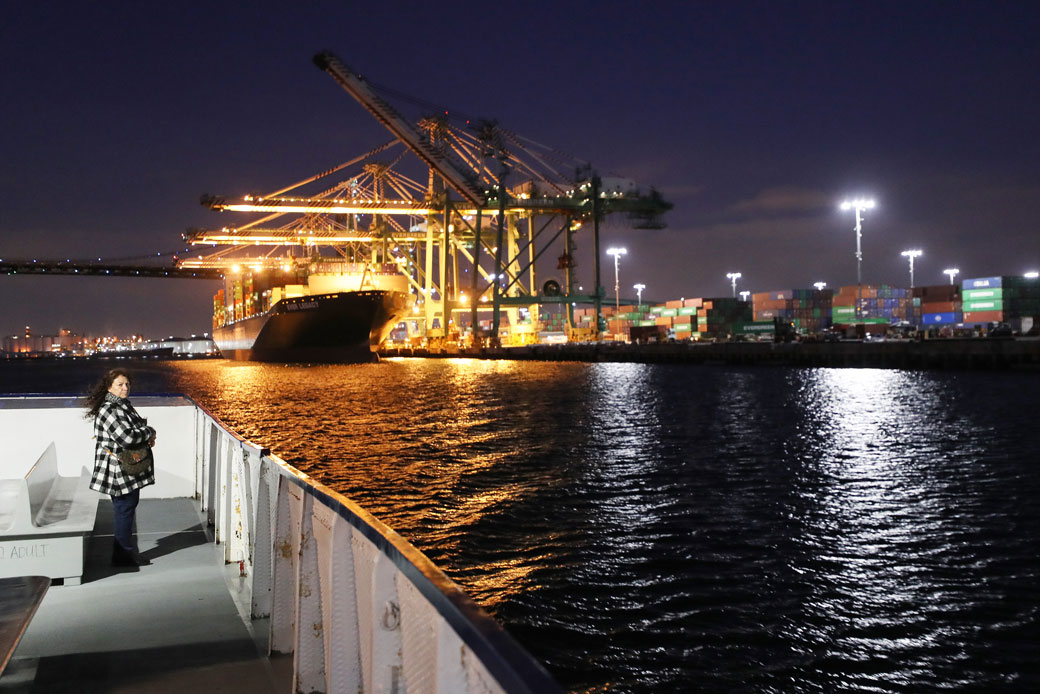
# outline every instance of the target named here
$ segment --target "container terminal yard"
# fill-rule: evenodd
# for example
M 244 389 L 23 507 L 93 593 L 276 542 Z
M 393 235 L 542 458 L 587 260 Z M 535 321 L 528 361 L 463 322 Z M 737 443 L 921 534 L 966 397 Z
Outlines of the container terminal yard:
M 927 286 L 907 289 L 884 285 L 842 286 L 837 292 L 827 289 L 792 289 L 750 294 L 750 301 L 732 298 L 682 298 L 657 304 L 602 306 L 601 337 L 608 342 L 643 343 L 690 341 L 828 341 L 846 339 L 989 337 L 1037 334 L 1040 324 L 1040 279 L 1031 275 L 965 279 L 960 285 Z M 519 323 L 501 330 L 501 346 L 597 341 L 595 309 L 543 303 L 535 321 L 532 311 Z M 430 344 L 419 328 L 421 322 L 404 320 L 391 333 L 386 348 L 438 347 L 442 344 Z M 472 325 L 464 311 L 457 316 L 458 330 L 449 331 L 448 345 L 473 344 Z M 486 322 L 478 327 L 486 332 L 490 327 Z

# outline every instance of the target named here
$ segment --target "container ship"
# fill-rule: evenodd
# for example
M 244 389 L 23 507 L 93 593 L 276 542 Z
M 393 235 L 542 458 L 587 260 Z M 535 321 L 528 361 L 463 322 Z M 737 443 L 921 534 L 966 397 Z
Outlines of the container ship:
M 294 262 L 275 268 L 254 267 L 245 270 L 234 267 L 225 275 L 225 286 L 214 296 L 213 339 L 225 357 L 238 360 L 296 362 L 365 362 L 378 360 L 375 351 L 393 327 L 405 317 L 411 302 L 406 279 L 396 265 L 344 262 L 323 258 L 305 263 Z

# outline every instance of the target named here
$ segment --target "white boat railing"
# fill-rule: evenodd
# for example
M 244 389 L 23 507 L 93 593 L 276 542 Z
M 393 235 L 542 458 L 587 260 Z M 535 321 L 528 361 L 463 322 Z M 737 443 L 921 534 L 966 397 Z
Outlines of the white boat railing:
M 354 502 L 298 471 L 264 449 L 240 438 L 196 403 L 196 490 L 227 562 L 239 564 L 249 584 L 253 619 L 269 617 L 271 652 L 294 655 L 294 692 L 481 693 L 562 692 L 550 675 L 422 553 Z

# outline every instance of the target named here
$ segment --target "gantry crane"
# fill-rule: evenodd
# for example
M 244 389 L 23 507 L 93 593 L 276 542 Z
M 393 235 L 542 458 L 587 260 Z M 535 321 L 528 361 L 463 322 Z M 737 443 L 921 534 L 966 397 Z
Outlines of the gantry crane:
M 536 311 L 540 303 L 593 304 L 597 313 L 596 332 L 602 331 L 600 308 L 605 293 L 600 282 L 599 223 L 606 215 L 619 212 L 628 216 L 636 228 L 662 228 L 661 215 L 672 206 L 653 191 L 643 195 L 630 180 L 599 178 L 587 162 L 568 157 L 485 120 L 460 129 L 445 115 L 423 117 L 413 124 L 382 98 L 375 87 L 330 53 L 319 53 L 313 60 L 393 134 L 393 139 L 354 159 L 266 195 L 252 194 L 237 200 L 203 195 L 202 204 L 219 211 L 263 213 L 263 217 L 237 227 L 190 231 L 184 238 L 194 245 L 219 245 L 221 251 L 181 261 L 183 267 L 219 267 L 255 252 L 248 262 L 256 267 L 283 265 L 282 248 L 304 248 L 314 255 L 327 248 L 344 258 L 399 263 L 410 282 L 424 316 L 428 336 L 447 336 L 453 311 L 469 311 L 475 337 L 478 333 L 478 310 L 491 303 L 492 319 L 488 339 L 498 341 L 503 307 L 515 328 L 518 308 L 525 305 Z M 595 290 L 584 295 L 575 291 L 575 235 L 587 221 L 592 225 Z M 563 287 L 553 279 L 538 287 L 534 263 L 562 236 L 563 250 L 556 267 L 564 273 Z M 410 153 L 428 170 L 425 183 L 405 173 Z M 464 273 L 472 270 L 467 284 L 460 273 L 460 256 Z M 573 312 L 567 311 L 573 328 Z

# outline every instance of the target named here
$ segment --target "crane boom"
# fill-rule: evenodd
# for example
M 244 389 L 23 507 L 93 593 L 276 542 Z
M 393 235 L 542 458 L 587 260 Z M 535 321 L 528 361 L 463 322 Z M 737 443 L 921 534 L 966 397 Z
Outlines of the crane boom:
M 330 74 L 340 85 L 423 161 L 443 177 L 446 182 L 475 207 L 482 207 L 486 198 L 471 179 L 471 174 L 458 169 L 433 148 L 412 125 L 372 90 L 366 81 L 354 73 L 331 52 L 320 52 L 314 56 L 313 61 L 317 67 Z

